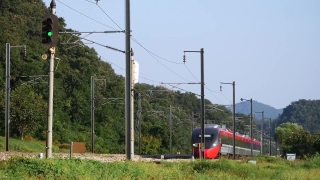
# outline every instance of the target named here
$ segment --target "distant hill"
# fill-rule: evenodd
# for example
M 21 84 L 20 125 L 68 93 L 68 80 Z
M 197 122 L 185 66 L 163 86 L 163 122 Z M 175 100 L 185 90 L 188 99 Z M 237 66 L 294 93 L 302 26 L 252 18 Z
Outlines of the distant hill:
M 301 99 L 299 100 L 291 103 L 291 104 L 284 108 L 283 114 L 281 116 L 279 122 L 278 120 L 278 124 L 289 122 L 293 123 L 297 123 L 302 126 L 303 126 L 303 128 L 311 133 L 320 132 L 320 100 L 311 100 Z
M 255 118 L 259 120 L 262 119 L 262 114 L 260 113 L 254 113 L 264 111 L 264 117 L 266 118 L 270 118 L 274 119 L 278 118 L 279 114 L 282 114 L 283 110 L 284 109 L 277 109 L 269 105 L 264 104 L 257 101 L 253 101 L 253 113 L 255 114 Z M 242 102 L 236 103 L 236 113 L 250 114 L 250 102 L 248 101 L 244 101 Z M 227 109 L 231 110 L 232 108 L 232 106 L 228 106 Z

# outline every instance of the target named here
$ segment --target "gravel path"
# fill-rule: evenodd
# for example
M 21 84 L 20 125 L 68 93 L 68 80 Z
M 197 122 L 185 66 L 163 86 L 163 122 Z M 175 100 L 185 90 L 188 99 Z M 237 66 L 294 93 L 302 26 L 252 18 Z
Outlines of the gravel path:
M 94 160 L 104 162 L 110 162 L 119 161 L 124 162 L 126 159 L 125 154 L 95 154 L 87 153 L 83 154 L 77 153 L 73 153 L 72 156 L 73 158 L 77 158 L 90 160 Z M 31 158 L 39 158 L 39 153 L 31 153 L 13 152 L 0 152 L 0 161 L 6 160 L 10 159 L 13 156 L 19 156 Z M 159 159 L 151 158 L 144 158 L 138 155 L 135 155 L 134 161 L 153 161 L 158 162 L 162 160 Z M 52 153 L 53 158 L 70 158 L 70 154 L 68 153 Z M 170 162 L 179 161 L 192 161 L 189 159 L 166 159 L 164 160 L 161 161 L 168 161 Z M 45 159 L 45 153 L 43 155 Z

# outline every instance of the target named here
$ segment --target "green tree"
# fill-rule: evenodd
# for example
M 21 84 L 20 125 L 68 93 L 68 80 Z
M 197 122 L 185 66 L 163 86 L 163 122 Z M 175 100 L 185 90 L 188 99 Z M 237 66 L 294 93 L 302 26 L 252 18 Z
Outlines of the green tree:
M 309 132 L 303 130 L 303 127 L 299 125 L 296 123 L 288 123 L 290 122 L 282 124 L 280 126 L 276 128 L 275 139 L 279 142 L 282 153 L 282 156 L 285 156 L 287 152 L 288 153 L 296 153 L 297 156 L 301 157 L 305 156 L 309 156 L 312 152 L 312 148 L 313 144 L 311 136 Z
M 12 92 L 11 101 L 11 120 L 10 124 L 13 131 L 18 133 L 22 141 L 26 133 L 31 133 L 38 127 L 43 125 L 43 121 L 46 117 L 46 110 L 45 106 L 46 104 L 43 100 L 41 95 L 35 93 L 30 85 L 22 85 L 17 88 Z

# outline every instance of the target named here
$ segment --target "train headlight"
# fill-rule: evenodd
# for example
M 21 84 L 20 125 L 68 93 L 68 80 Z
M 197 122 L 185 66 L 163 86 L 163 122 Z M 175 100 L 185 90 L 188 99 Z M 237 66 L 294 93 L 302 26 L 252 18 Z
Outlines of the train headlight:
M 213 143 L 213 147 L 217 146 L 217 144 L 215 143 Z

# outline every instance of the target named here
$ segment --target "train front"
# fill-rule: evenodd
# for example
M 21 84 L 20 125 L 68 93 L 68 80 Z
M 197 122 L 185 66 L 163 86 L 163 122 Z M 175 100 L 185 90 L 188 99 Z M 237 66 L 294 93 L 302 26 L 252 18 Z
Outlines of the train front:
M 221 144 L 219 132 L 219 128 L 215 127 L 205 127 L 205 136 L 204 134 L 205 140 L 205 144 L 204 157 L 208 159 L 216 159 L 219 154 L 221 146 Z M 195 128 L 192 133 L 192 139 L 193 153 L 195 158 L 199 158 L 201 155 L 201 147 L 199 146 L 201 142 L 201 128 Z

